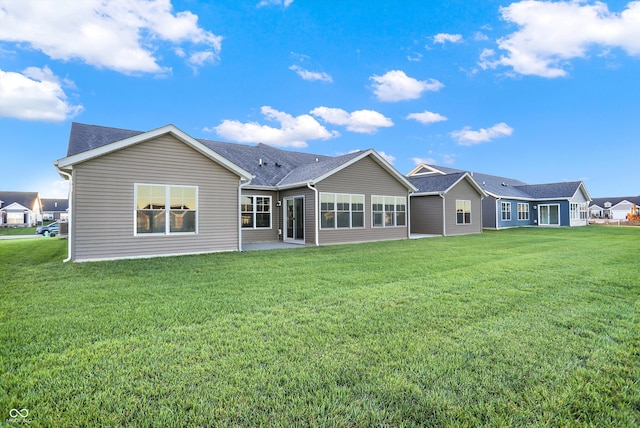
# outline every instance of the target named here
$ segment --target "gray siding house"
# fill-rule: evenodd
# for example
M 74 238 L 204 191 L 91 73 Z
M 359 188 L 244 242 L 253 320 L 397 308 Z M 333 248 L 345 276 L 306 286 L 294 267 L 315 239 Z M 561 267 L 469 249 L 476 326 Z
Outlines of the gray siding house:
M 445 236 L 467 234 L 482 233 L 482 200 L 486 195 L 469 173 L 463 172 L 444 174 L 423 173 L 420 168 L 411 172 L 408 177 L 411 183 L 418 189 L 410 198 L 411 224 L 411 233 L 419 235 L 441 235 Z
M 409 193 L 417 189 L 374 150 L 360 151 L 337 157 L 324 156 L 282 150 L 262 144 L 252 145 L 233 144 L 193 138 L 172 125 L 144 132 L 73 123 L 67 155 L 54 163 L 62 176 L 70 180 L 69 217 L 69 260 L 83 261 L 242 250 L 244 244 L 262 242 L 282 241 L 310 245 L 318 245 L 409 238 Z
M 588 213 L 587 208 L 591 198 L 583 182 L 579 181 L 530 185 L 515 179 L 473 172 L 469 172 L 475 181 L 487 196 L 482 200 L 482 224 L 484 228 L 497 229 L 525 226 L 544 226 L 548 227 L 569 226 L 588 226 Z M 431 174 L 438 176 L 466 172 L 461 170 L 439 166 L 421 165 L 413 171 L 426 175 Z

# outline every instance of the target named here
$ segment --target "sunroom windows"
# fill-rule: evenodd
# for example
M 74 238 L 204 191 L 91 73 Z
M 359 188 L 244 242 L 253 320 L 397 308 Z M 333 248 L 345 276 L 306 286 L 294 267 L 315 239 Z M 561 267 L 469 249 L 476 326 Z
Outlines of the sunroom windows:
M 271 196 L 242 196 L 241 203 L 241 210 L 242 228 L 271 228 Z
M 352 194 L 326 193 L 320 193 L 320 227 L 324 229 L 349 228 L 360 228 L 364 227 L 364 195 Z
M 372 196 L 372 227 L 389 227 L 406 226 L 406 212 L 407 202 L 406 197 L 382 196 Z
M 134 187 L 135 199 L 135 234 L 139 235 L 193 233 L 197 233 L 197 200 L 198 188 L 194 186 L 136 184 Z

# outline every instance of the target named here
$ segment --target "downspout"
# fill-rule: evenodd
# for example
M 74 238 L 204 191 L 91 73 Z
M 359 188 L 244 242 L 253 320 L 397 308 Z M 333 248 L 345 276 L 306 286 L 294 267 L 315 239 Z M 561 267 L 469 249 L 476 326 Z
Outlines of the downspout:
M 313 191 L 314 193 L 314 213 L 315 245 L 319 247 L 319 230 L 318 223 L 319 225 L 318 204 L 319 204 L 318 197 L 318 190 L 314 187 L 310 184 L 312 183 L 307 182 L 307 187 Z
M 442 199 L 443 221 L 443 236 L 447 236 L 446 231 L 447 230 L 446 225 L 446 203 L 445 197 L 443 193 L 439 193 L 439 195 Z
M 72 230 L 73 223 L 72 222 L 73 202 L 72 198 L 73 192 L 73 182 L 72 175 L 66 172 L 61 170 L 56 163 L 54 165 L 59 174 L 63 175 L 67 177 L 69 182 L 68 199 L 68 235 L 67 239 L 68 243 L 68 257 L 62 261 L 65 263 L 71 261 L 72 255 L 72 239 L 73 235 Z
M 501 198 L 497 198 L 495 208 L 496 216 L 495 214 L 496 226 L 496 230 L 499 230 L 499 224 L 500 226 L 499 220 L 499 216 L 501 213 L 501 202 L 500 204 Z M 500 206 L 500 210 L 498 209 Z
M 250 184 L 251 182 L 251 178 L 244 182 L 241 179 L 238 188 L 238 207 L 237 211 L 238 215 L 238 251 L 242 253 L 242 206 L 241 208 L 242 200 L 242 188 Z
M 411 211 L 411 199 L 413 194 L 412 192 L 408 192 L 407 205 L 406 210 L 407 208 L 407 239 L 411 239 Z

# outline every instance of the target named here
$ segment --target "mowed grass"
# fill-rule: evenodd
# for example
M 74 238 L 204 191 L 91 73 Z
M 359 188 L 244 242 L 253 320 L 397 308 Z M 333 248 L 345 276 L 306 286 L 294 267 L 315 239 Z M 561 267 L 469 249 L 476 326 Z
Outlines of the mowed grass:
M 568 229 L 516 229 L 471 236 L 296 249 L 63 265 L 67 242 L 56 239 L 0 242 L 0 343 L 2 363 L 0 421 L 12 423 L 10 409 L 28 409 L 28 426 L 345 426 L 635 426 L 640 425 L 640 228 L 591 227 Z

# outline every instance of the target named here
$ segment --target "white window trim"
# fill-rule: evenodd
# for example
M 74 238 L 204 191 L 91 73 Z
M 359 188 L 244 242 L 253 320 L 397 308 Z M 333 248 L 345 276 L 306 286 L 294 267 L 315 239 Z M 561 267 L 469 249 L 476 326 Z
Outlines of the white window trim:
M 529 221 L 530 219 L 530 210 L 529 203 L 519 203 L 521 202 L 517 203 L 517 211 L 518 221 Z M 527 210 L 521 211 L 520 211 L 520 206 L 525 206 Z M 521 218 L 521 214 L 526 214 L 526 218 Z
M 403 196 L 381 195 L 371 195 L 371 227 L 373 228 L 408 227 L 407 222 L 407 214 L 408 202 L 407 197 Z M 382 225 L 374 225 L 374 217 L 373 202 L 374 198 L 383 198 L 383 216 L 386 211 L 384 208 L 385 203 L 384 202 L 384 198 L 394 198 L 393 223 L 392 225 L 386 225 L 384 219 Z M 397 225 L 396 221 L 398 212 L 404 212 L 405 220 L 405 225 Z M 404 200 L 405 211 L 397 211 L 398 199 Z
M 133 214 L 134 237 L 139 237 L 177 236 L 196 235 L 199 233 L 199 186 L 174 184 L 141 183 L 134 183 Z M 137 228 L 137 212 L 138 188 L 141 186 L 150 186 L 165 187 L 165 233 L 138 233 Z M 171 187 L 194 188 L 196 192 L 195 225 L 195 232 L 170 232 L 170 214 L 171 210 L 170 205 L 170 191 Z
M 319 222 L 320 230 L 335 230 L 358 229 L 364 229 L 366 226 L 365 205 L 366 199 L 364 194 L 337 193 L 333 192 L 319 192 L 319 213 L 320 219 L 324 211 L 322 209 L 322 195 L 333 195 L 333 201 L 334 207 L 333 211 L 334 215 L 334 227 L 322 227 L 322 221 Z M 349 197 L 349 227 L 338 227 L 337 220 L 337 215 L 338 211 L 337 206 L 337 195 Z M 353 226 L 352 221 L 354 212 L 362 212 L 363 218 L 363 226 Z M 353 196 L 362 198 L 363 211 L 352 211 L 353 200 Z M 347 211 L 339 211 L 343 213 Z
M 455 212 L 456 218 L 456 225 L 467 226 L 473 225 L 472 224 L 473 218 L 472 211 L 472 207 L 471 200 L 466 200 L 456 199 L 456 214 Z M 465 213 L 463 204 L 463 222 L 462 223 L 458 222 L 458 212 L 457 208 L 458 202 L 468 203 L 469 207 L 469 216 L 470 220 L 468 223 L 464 221 L 464 215 Z
M 268 230 L 273 228 L 273 213 L 272 196 L 266 195 L 242 194 L 241 197 L 249 197 L 253 198 L 252 206 L 253 226 L 249 227 L 242 226 L 242 230 L 251 230 L 255 229 L 260 230 Z M 258 227 L 256 220 L 256 214 L 261 213 L 256 210 L 256 199 L 257 197 L 269 199 L 269 226 Z M 241 217 L 243 213 L 248 213 L 248 211 L 241 211 Z
M 501 201 L 501 221 L 512 221 L 512 206 L 511 208 L 512 203 L 510 201 L 508 202 Z M 503 209 L 506 206 L 508 206 L 508 210 Z M 508 214 L 508 218 L 505 218 L 505 214 Z

